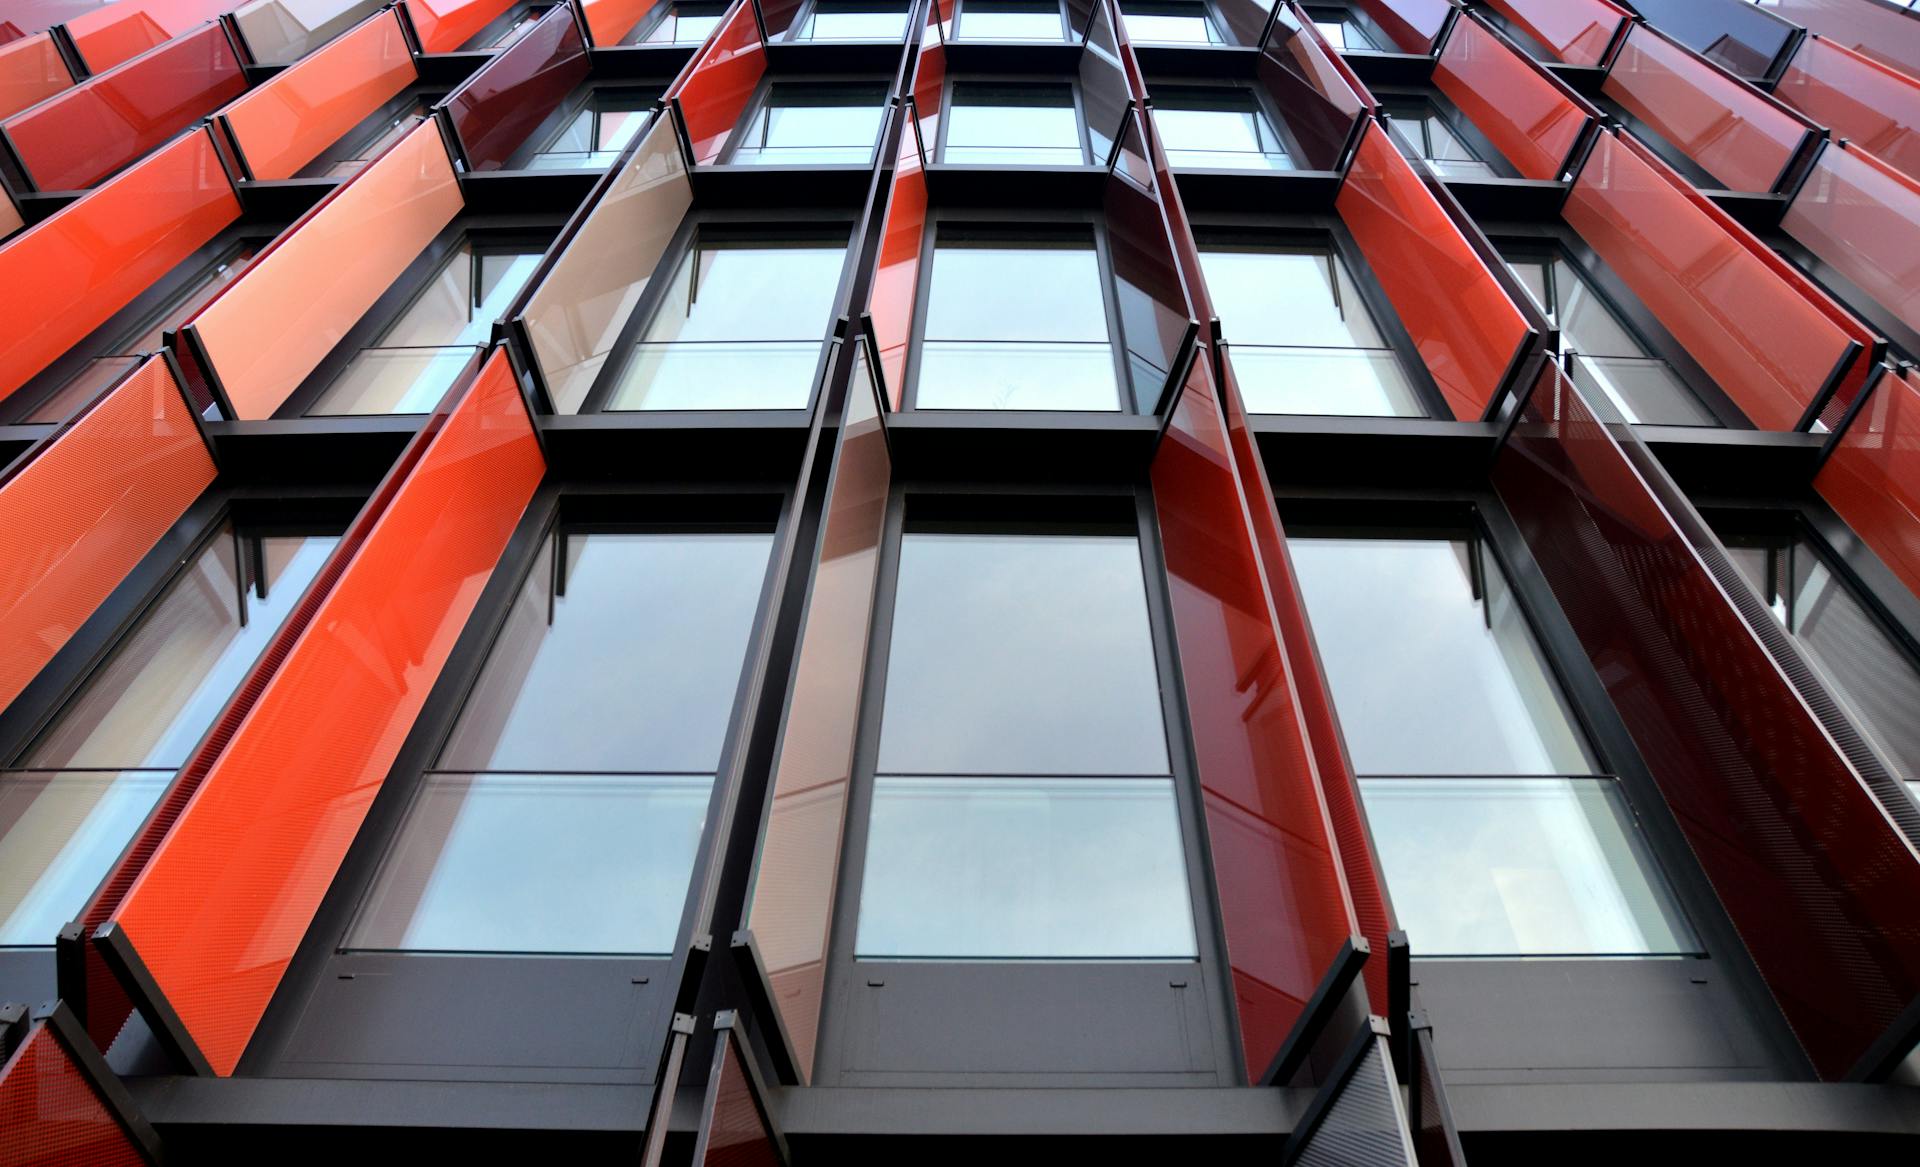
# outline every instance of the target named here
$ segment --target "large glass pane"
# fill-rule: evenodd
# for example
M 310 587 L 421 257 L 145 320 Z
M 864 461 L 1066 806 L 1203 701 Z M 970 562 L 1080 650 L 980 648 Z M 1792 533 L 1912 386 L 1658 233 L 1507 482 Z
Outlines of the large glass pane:
M 885 110 L 886 88 L 878 84 L 853 86 L 775 85 L 742 133 L 728 163 L 790 165 L 865 164 L 871 159 Z
M 1494 778 L 1490 779 L 1370 778 L 1361 783 L 1367 818 L 1391 891 L 1397 918 L 1421 956 L 1515 956 L 1674 955 L 1697 951 L 1696 944 L 1651 862 L 1611 779 Z
M 26 771 L 0 773 L 0 946 L 52 946 L 59 931 L 75 919 L 173 778 L 173 769 L 152 770 Z
M 908 6 L 902 3 L 889 3 L 884 0 L 823 0 L 811 8 L 792 38 L 803 41 L 900 40 L 905 32 Z
M 527 161 L 526 169 L 601 169 L 611 164 L 647 121 L 649 111 L 636 105 L 630 108 L 592 107 L 580 110 L 541 150 Z
M 883 774 L 1166 775 L 1169 765 L 1138 544 L 1131 536 L 910 533 L 903 537 L 877 769 Z
M 1316 29 L 1331 47 L 1338 51 L 1355 50 L 1374 50 L 1379 47 L 1367 33 L 1355 22 L 1349 19 L 1335 17 L 1322 19 L 1317 16 L 1312 20 Z
M 700 44 L 706 41 L 718 26 L 728 6 L 722 2 L 682 2 L 671 4 L 661 18 L 647 26 L 639 34 L 630 36 L 627 43 L 664 44 Z
M 857 956 L 868 958 L 1123 958 L 1194 959 L 1196 942 L 1172 781 L 1168 780 L 929 778 L 883 777 L 876 779 L 856 945 Z
M 1453 774 L 1586 774 L 1596 768 L 1523 614 L 1496 561 L 1476 540 L 1442 539 L 1294 537 L 1288 542 L 1350 756 L 1358 773 L 1384 775 Z
M 1480 157 L 1430 104 L 1394 108 L 1386 123 L 1397 145 L 1408 155 L 1424 160 L 1441 177 L 1473 179 L 1499 177 L 1502 171 Z
M 814 372 L 830 318 L 845 254 L 842 245 L 701 241 L 682 255 L 661 301 L 640 339 L 638 351 L 625 368 L 606 408 L 614 410 L 800 409 L 810 401 Z
M 248 536 L 224 527 L 203 549 L 61 711 L 54 723 L 27 752 L 21 765 L 38 769 L 180 767 L 191 753 L 338 541 L 333 535 Z
M 1222 38 L 1207 13 L 1204 4 L 1196 2 L 1152 2 L 1148 0 L 1129 0 L 1121 6 L 1124 23 L 1129 39 L 1136 43 L 1207 45 L 1221 43 Z
M 1161 135 L 1170 163 L 1176 167 L 1258 169 L 1290 169 L 1295 168 L 1274 127 L 1250 91 L 1229 89 L 1177 89 L 1164 92 L 1155 89 L 1153 121 Z
M 952 105 L 948 112 L 941 158 L 945 162 L 1015 165 L 1081 165 L 1088 161 L 1072 89 L 1064 85 L 988 85 L 963 83 L 955 87 Z
M 1417 394 L 1361 297 L 1352 276 L 1338 256 L 1325 247 L 1209 244 L 1199 252 L 1208 290 L 1221 322 L 1235 376 L 1249 412 L 1408 416 L 1426 415 Z
M 347 945 L 350 949 L 552 953 L 670 953 L 674 947 L 711 792 L 711 775 L 426 774 Z
M 1098 258 L 1089 240 L 1003 242 L 943 237 L 933 256 L 924 339 L 918 355 L 915 408 L 1114 410 L 1120 400 Z
M 559 537 L 562 558 L 556 565 L 552 543 L 535 564 L 440 757 L 439 767 L 449 770 L 712 773 L 719 761 L 772 542 L 770 533 L 574 533 Z
M 1063 41 L 1064 27 L 1060 5 L 1042 0 L 964 0 L 959 11 L 957 36 L 976 40 L 1035 41 Z

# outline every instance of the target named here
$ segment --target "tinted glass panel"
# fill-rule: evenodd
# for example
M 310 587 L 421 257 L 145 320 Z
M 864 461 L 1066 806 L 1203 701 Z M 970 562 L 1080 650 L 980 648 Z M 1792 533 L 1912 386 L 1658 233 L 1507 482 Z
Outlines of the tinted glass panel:
M 1024 0 L 966 0 L 959 12 L 958 35 L 969 39 L 1059 41 L 1063 39 L 1064 25 L 1059 4 Z
M 1249 412 L 1420 416 L 1426 413 L 1393 352 L 1362 299 L 1343 261 L 1327 248 L 1208 245 L 1199 253 L 1209 293 L 1221 321 L 1236 379 Z
M 1065 85 L 1000 85 L 964 83 L 955 86 L 952 103 L 947 113 L 942 161 L 959 163 L 1017 165 L 1081 165 L 1088 161 L 1072 87 Z
M 810 41 L 866 40 L 900 40 L 905 32 L 907 13 L 906 4 L 863 3 L 858 0 L 829 1 L 813 5 L 792 39 Z
M 946 235 L 935 250 L 929 286 L 924 341 L 920 349 L 915 403 L 918 408 L 1113 410 L 1120 401 L 1099 262 L 1091 241 L 1019 242 L 970 241 Z
M 1221 43 L 1222 37 L 1201 3 L 1149 3 L 1136 1 L 1121 5 L 1126 30 L 1130 41 L 1146 43 L 1187 44 L 1205 45 Z
M 1435 539 L 1307 538 L 1292 538 L 1289 545 L 1349 752 L 1358 773 L 1387 775 L 1450 774 L 1581 774 L 1594 772 L 1593 760 L 1500 567 L 1477 541 Z
M 1611 779 L 1494 778 L 1490 779 L 1372 779 L 1361 782 L 1367 817 L 1400 922 L 1422 956 L 1603 955 L 1680 954 L 1697 948 L 1650 860 Z
M 1295 167 L 1273 124 L 1249 90 L 1219 89 L 1164 90 L 1156 87 L 1153 97 L 1153 124 L 1161 134 L 1170 164 L 1176 167 L 1291 169 Z
M 885 110 L 886 93 L 883 85 L 837 86 L 775 85 L 740 134 L 738 145 L 726 161 L 737 164 L 814 165 L 843 163 L 863 165 L 870 161 Z
M 844 246 L 704 241 L 685 252 L 606 408 L 618 410 L 797 409 L 807 406 L 844 259 Z

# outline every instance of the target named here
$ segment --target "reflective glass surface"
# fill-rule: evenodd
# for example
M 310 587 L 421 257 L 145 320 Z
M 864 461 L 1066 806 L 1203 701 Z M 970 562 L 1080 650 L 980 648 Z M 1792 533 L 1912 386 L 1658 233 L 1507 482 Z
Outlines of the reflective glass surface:
M 541 151 L 527 161 L 526 169 L 601 169 L 611 164 L 647 121 L 649 111 L 643 108 L 594 108 L 581 109 Z
M 825 0 L 812 6 L 792 38 L 803 41 L 900 40 L 905 32 L 908 5 L 888 3 L 883 0 Z
M 969 39 L 1015 41 L 1062 41 L 1064 27 L 1060 5 L 1042 0 L 964 0 L 959 10 L 957 36 Z
M 1328 248 L 1208 244 L 1199 253 L 1208 291 L 1221 322 L 1235 376 L 1249 412 L 1413 416 L 1426 413 L 1392 350 L 1365 305 L 1344 262 Z
M 1433 775 L 1582 774 L 1595 772 L 1595 765 L 1516 598 L 1491 554 L 1476 539 L 1294 537 L 1288 544 L 1355 772 L 1373 775 Z
M 845 254 L 843 245 L 701 241 L 683 254 L 631 360 L 622 372 L 606 408 L 616 410 L 803 409 L 810 399 L 815 368 L 828 324 Z
M 923 343 L 919 351 L 914 405 L 924 409 L 1011 409 L 1114 410 L 1120 402 L 1099 262 L 1090 240 L 1007 242 L 942 238 L 934 253 Z
M 174 777 L 173 769 L 141 770 L 23 771 L 0 772 L 0 947 L 52 947 L 60 930 L 76 918 Z
M 1250 91 L 1237 89 L 1156 89 L 1153 96 L 1153 125 L 1160 132 L 1169 162 L 1176 167 L 1256 169 L 1294 169 L 1293 163 L 1274 126 Z
M 1396 144 L 1409 156 L 1425 160 L 1436 173 L 1447 178 L 1488 178 L 1500 176 L 1501 171 L 1478 155 L 1447 122 L 1444 116 L 1430 105 L 1395 107 L 1386 122 Z
M 1327 44 L 1336 50 L 1374 50 L 1378 47 L 1367 33 L 1351 20 L 1339 19 L 1314 19 L 1313 24 Z
M 1121 5 L 1122 16 L 1129 39 L 1137 43 L 1205 45 L 1222 43 L 1222 38 L 1202 3 L 1157 3 L 1146 0 L 1131 0 Z
M 663 16 L 649 25 L 638 36 L 630 36 L 628 43 L 667 44 L 700 44 L 706 41 L 718 26 L 728 7 L 725 3 L 675 3 L 670 5 Z
M 884 85 L 822 85 L 776 84 L 749 120 L 727 162 L 734 164 L 792 165 L 863 164 L 870 162 L 887 104 Z
M 1514 956 L 1675 955 L 1698 949 L 1643 846 L 1612 779 L 1544 778 L 1371 778 L 1361 781 L 1367 817 L 1399 920 L 1416 952 L 1424 956 Z
M 962 83 L 955 86 L 952 102 L 946 116 L 941 161 L 957 163 L 1013 165 L 1083 165 L 1088 159 L 1072 88 L 1066 85 L 1001 85 Z

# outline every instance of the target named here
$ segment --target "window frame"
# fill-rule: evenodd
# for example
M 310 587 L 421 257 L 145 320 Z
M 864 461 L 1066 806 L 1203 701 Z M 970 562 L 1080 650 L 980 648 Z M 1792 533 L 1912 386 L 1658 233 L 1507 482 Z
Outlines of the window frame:
M 644 120 L 651 115 L 665 90 L 657 83 L 619 79 L 590 79 L 578 87 L 514 149 L 505 170 L 518 171 L 533 170 L 538 173 L 572 170 L 603 174 L 609 167 L 529 167 L 533 158 L 552 153 L 569 153 L 549 149 L 582 112 L 593 114 L 596 133 L 601 115 L 610 112 L 634 111 Z M 635 134 L 644 133 L 644 124 Z
M 1163 95 L 1170 93 L 1178 97 L 1196 93 L 1232 93 L 1244 95 L 1250 99 L 1260 117 L 1264 118 L 1291 164 L 1286 168 L 1223 168 L 1173 165 L 1176 174 L 1191 171 L 1219 172 L 1232 175 L 1245 174 L 1311 172 L 1311 168 L 1301 165 L 1304 153 L 1297 136 L 1271 92 L 1263 85 L 1232 77 L 1184 78 L 1160 80 L 1156 87 L 1156 104 Z M 1183 148 L 1163 139 L 1163 143 L 1169 153 Z
M 965 30 L 966 8 L 969 3 L 983 3 L 991 9 L 1005 4 L 1021 2 L 1021 0 L 955 0 L 953 41 L 957 43 L 977 43 L 1003 45 L 1052 44 L 1057 42 L 1022 39 L 1011 40 L 970 36 Z M 1064 0 L 1053 0 L 1061 31 L 1058 43 L 1068 45 L 1078 45 L 1079 29 L 1073 28 Z M 1043 6 L 1036 3 L 1034 7 Z
M 1070 172 L 1104 168 L 1104 160 L 1096 161 L 1082 88 L 1077 77 L 1026 73 L 1010 74 L 990 74 L 962 72 L 948 75 L 944 80 L 940 99 L 942 115 L 937 125 L 931 163 L 936 166 L 991 170 L 1046 170 Z M 1082 160 L 1079 164 L 1047 163 L 1026 164 L 1001 161 L 974 162 L 949 160 L 946 156 L 952 120 L 951 113 L 957 108 L 960 91 L 965 86 L 1042 90 L 1065 88 L 1069 93 Z M 1058 107 L 1021 106 L 1020 108 L 1054 108 Z
M 742 114 L 715 165 L 756 170 L 772 170 L 778 173 L 843 169 L 865 173 L 873 168 L 876 153 L 885 139 L 891 107 L 891 79 L 859 73 L 789 73 L 781 74 L 767 73 L 760 78 L 744 106 Z M 735 160 L 753 123 L 770 113 L 770 103 L 776 90 L 826 90 L 870 85 L 880 90 L 874 137 L 865 162 L 744 163 Z
M 912 19 L 916 6 L 909 0 L 901 8 L 902 33 L 896 38 L 832 38 L 802 37 L 798 34 L 818 13 L 823 4 L 837 7 L 853 0 L 806 0 L 797 10 L 789 28 L 779 39 L 779 43 L 817 44 L 895 44 L 904 42 L 912 28 Z M 877 5 L 882 0 L 872 0 Z
M 1420 119 L 1424 125 L 1427 118 L 1437 119 L 1478 162 L 1488 167 L 1491 173 L 1485 178 L 1435 174 L 1447 183 L 1516 179 L 1523 177 L 1486 134 L 1479 129 L 1450 99 L 1436 89 L 1401 89 L 1382 87 L 1377 95 L 1382 116 L 1391 134 L 1393 121 Z M 1423 147 L 1420 157 L 1424 163 L 1432 164 L 1430 137 L 1423 128 L 1421 135 Z M 1404 154 L 1399 138 L 1395 136 L 1391 143 Z

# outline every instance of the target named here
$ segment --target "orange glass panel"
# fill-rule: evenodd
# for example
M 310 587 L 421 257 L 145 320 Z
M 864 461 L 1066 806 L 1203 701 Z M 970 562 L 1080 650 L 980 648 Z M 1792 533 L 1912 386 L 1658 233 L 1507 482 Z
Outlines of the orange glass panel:
M 512 6 L 517 0 L 404 0 L 404 5 L 424 53 L 444 53 L 458 50 L 489 24 Z
M 1643 24 L 1635 24 L 1610 69 L 1601 91 L 1732 191 L 1772 192 L 1811 128 L 1756 89 L 1720 71 L 1695 54 Z
M 1375 21 L 1394 42 L 1394 47 L 1403 52 L 1421 54 L 1431 53 L 1452 9 L 1450 0 L 1354 0 L 1353 7 L 1363 11 Z
M 12 198 L 3 191 L 0 191 L 0 240 L 4 240 L 24 225 L 24 221 Z
M 1624 281 L 1756 426 L 1771 430 L 1795 430 L 1862 330 L 1847 331 L 1833 314 L 1841 311 L 1670 169 L 1625 136 L 1602 133 L 1575 183 L 1562 215 Z M 1864 377 L 1864 360 L 1856 358 L 1840 395 L 1851 401 L 1853 377 Z
M 85 189 L 144 155 L 198 119 L 245 91 L 246 81 L 232 41 L 218 24 L 208 24 L 94 77 L 0 124 L 33 184 L 40 190 Z
M 252 177 L 267 180 L 290 178 L 327 148 L 418 78 L 395 10 L 378 13 L 307 58 L 274 76 L 229 105 L 220 114 Z
M 1920 182 L 1861 150 L 1830 145 L 1819 155 L 1809 176 L 1782 219 L 1783 230 L 1889 310 L 1910 328 L 1920 328 Z
M 730 1028 L 719 1034 L 705 1094 L 705 1103 L 691 1162 L 699 1167 L 782 1167 L 787 1161 L 785 1150 L 764 1108 L 746 1059 L 751 1056 L 741 1049 L 735 1031 Z
M 1291 658 L 1282 645 L 1276 599 L 1262 570 L 1251 507 L 1271 508 L 1271 499 L 1250 499 L 1234 459 L 1206 353 L 1202 352 L 1181 392 L 1150 471 L 1171 598 L 1171 611 L 1226 947 L 1234 984 L 1246 1071 L 1255 1082 L 1266 1071 L 1344 943 L 1359 935 L 1359 924 L 1332 837 L 1332 825 L 1295 689 Z
M 150 1162 L 51 1023 L 39 1020 L 0 1070 L 0 1162 L 15 1167 L 139 1167 Z
M 0 708 L 12 701 L 216 477 L 212 458 L 166 362 L 155 355 L 92 405 L 0 484 L 0 647 Z
M 1572 149 L 1595 115 L 1554 77 L 1538 69 L 1484 26 L 1475 14 L 1458 19 L 1434 68 L 1434 82 L 1525 178 L 1544 180 L 1561 179 Z
M 234 0 L 119 0 L 67 21 L 65 26 L 90 73 L 97 75 L 230 10 Z
M 218 1074 L 231 1074 L 541 477 L 545 464 L 505 351 L 497 350 L 476 379 L 432 423 L 438 430 L 218 760 L 111 918 L 199 1050 Z
M 556 412 L 577 413 L 692 201 L 693 193 L 672 121 L 664 117 L 653 120 L 626 166 L 605 189 L 529 299 L 521 317 L 531 345 L 533 360 Z
M 873 389 L 856 370 L 825 502 L 818 552 L 773 779 L 771 804 L 759 850 L 747 926 L 754 933 L 802 1081 L 811 1077 L 820 1023 L 825 970 L 874 603 L 878 561 L 891 482 L 892 465 Z
M 313 213 L 283 234 L 253 265 L 189 322 L 238 419 L 269 419 L 334 346 L 463 207 L 459 185 L 436 124 L 427 119 L 321 203 Z
M 0 45 L 0 117 L 6 117 L 73 86 L 74 81 L 50 35 L 41 33 Z
M 1815 488 L 1850 527 L 1916 594 L 1920 596 L 1920 386 L 1909 369 L 1904 375 L 1884 374 L 1865 403 L 1837 439 L 1832 452 L 1815 479 Z
M 1845 138 L 1911 176 L 1920 176 L 1920 80 L 1826 39 L 1805 37 L 1785 69 L 1774 95 L 1830 129 L 1835 138 Z
M 0 317 L 11 323 L 0 334 L 0 398 L 9 395 L 239 217 L 241 208 L 206 130 L 186 134 L 41 223 L 0 245 Z
M 1376 122 L 1369 122 L 1335 206 L 1362 251 L 1455 417 L 1478 421 L 1503 387 L 1519 352 L 1533 335 L 1530 327 L 1465 236 Z
M 594 47 L 618 45 L 662 0 L 583 0 L 582 9 Z
M 1487 0 L 1488 5 L 1526 35 L 1566 63 L 1581 66 L 1597 66 L 1605 61 L 1607 52 L 1623 25 L 1632 19 L 1628 12 L 1607 0 Z
M 737 0 L 691 66 L 678 77 L 666 96 L 681 107 L 696 164 L 713 164 L 723 152 L 765 70 L 765 55 L 750 0 Z

